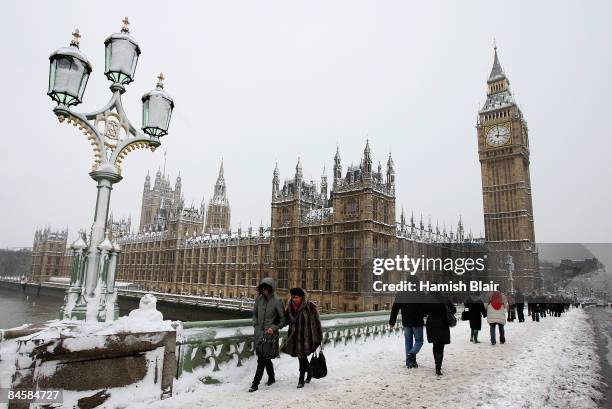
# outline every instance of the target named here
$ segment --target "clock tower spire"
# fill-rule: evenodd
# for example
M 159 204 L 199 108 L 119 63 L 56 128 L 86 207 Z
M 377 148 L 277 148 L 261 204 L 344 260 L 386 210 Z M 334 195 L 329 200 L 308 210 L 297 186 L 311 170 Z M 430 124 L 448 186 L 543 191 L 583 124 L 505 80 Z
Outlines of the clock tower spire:
M 503 263 L 504 257 L 511 255 L 515 264 L 514 279 L 514 288 L 519 288 L 523 291 L 539 290 L 542 285 L 539 269 L 535 241 L 530 174 L 530 156 L 527 123 L 510 90 L 509 81 L 501 65 L 496 46 L 495 45 L 493 65 L 487 83 L 487 98 L 485 104 L 479 111 L 477 129 L 479 159 L 481 166 L 485 236 L 490 254 L 488 266 L 491 279 L 499 282 L 506 291 L 510 291 L 508 275 Z

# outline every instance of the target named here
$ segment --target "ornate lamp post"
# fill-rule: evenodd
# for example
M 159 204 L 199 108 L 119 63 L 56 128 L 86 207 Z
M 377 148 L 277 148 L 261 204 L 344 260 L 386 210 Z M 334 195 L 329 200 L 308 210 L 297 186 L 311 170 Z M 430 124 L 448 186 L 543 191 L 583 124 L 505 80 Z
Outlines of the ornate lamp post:
M 90 113 L 76 113 L 70 108 L 81 103 L 88 79 L 92 71 L 92 67 L 88 59 L 79 49 L 80 32 L 75 30 L 70 46 L 59 49 L 50 55 L 49 96 L 58 104 L 53 110 L 61 123 L 72 124 L 84 133 L 93 147 L 94 161 L 89 176 L 97 182 L 96 208 L 90 236 L 85 248 L 81 248 L 87 237 L 79 237 L 73 248 L 76 257 L 83 262 L 74 263 L 70 287 L 60 314 L 62 318 L 97 320 L 101 321 L 114 320 L 118 315 L 114 282 L 119 247 L 108 234 L 107 221 L 112 185 L 121 181 L 121 164 L 127 154 L 135 149 L 147 148 L 153 151 L 160 145 L 160 138 L 167 134 L 174 103 L 170 95 L 163 90 L 163 74 L 159 75 L 156 88 L 142 97 L 143 107 L 141 132 L 131 124 L 122 106 L 121 96 L 126 90 L 125 86 L 133 81 L 140 52 L 138 44 L 130 34 L 127 16 L 120 33 L 113 34 L 105 40 L 105 75 L 111 82 L 112 95 L 109 102 L 100 109 Z
M 514 294 L 514 284 L 513 286 L 514 278 L 513 279 L 514 268 L 513 257 L 509 254 L 508 253 L 505 257 L 504 264 L 505 264 L 508 275 L 509 292 L 510 294 Z

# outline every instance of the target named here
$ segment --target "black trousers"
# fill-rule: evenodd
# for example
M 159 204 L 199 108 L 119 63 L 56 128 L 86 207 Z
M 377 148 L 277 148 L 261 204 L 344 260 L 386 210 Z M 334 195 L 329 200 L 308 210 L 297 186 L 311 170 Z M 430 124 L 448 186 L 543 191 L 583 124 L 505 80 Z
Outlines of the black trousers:
M 307 357 L 300 357 L 298 358 L 299 362 L 299 370 L 302 374 L 303 371 L 304 373 L 310 371 L 310 365 Z
M 433 343 L 433 354 L 442 354 L 443 356 L 445 344 L 443 343 Z
M 261 358 L 263 357 L 257 357 L 257 367 L 254 379 L 253 380 L 253 385 L 258 386 L 263 376 L 264 368 L 266 372 L 269 380 L 275 378 L 274 369 L 271 359 Z
M 517 303 L 516 306 L 518 318 L 519 322 L 523 322 L 525 321 L 524 312 L 524 303 Z

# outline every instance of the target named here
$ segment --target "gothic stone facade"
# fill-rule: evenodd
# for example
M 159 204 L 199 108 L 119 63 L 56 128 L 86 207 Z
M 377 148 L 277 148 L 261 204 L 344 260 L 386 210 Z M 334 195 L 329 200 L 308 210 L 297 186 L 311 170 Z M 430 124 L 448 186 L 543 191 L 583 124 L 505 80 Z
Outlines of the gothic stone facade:
M 48 228 L 41 228 L 36 230 L 33 244 L 32 255 L 32 263 L 30 280 L 36 282 L 41 282 L 48 281 L 50 277 L 65 277 L 69 276 L 71 263 L 71 257 L 67 249 L 67 245 L 68 229 L 62 230 L 54 231 Z
M 462 223 L 458 223 L 457 232 L 449 234 L 422 222 L 416 226 L 413 216 L 407 224 L 404 216 L 397 224 L 395 212 L 395 172 L 393 159 L 389 156 L 384 174 L 379 163 L 377 171 L 373 169 L 370 148 L 368 142 L 359 166 L 351 166 L 343 173 L 339 151 L 334 157 L 333 180 L 330 192 L 325 173 L 319 185 L 304 180 L 301 163 L 297 163 L 295 175 L 284 182 L 281 189 L 278 167 L 274 169 L 272 184 L 271 223 L 269 228 L 239 230 L 233 233 L 202 233 L 185 227 L 180 220 L 170 224 L 170 228 L 160 232 L 146 232 L 120 239 L 122 253 L 119 258 L 118 275 L 120 280 L 136 283 L 148 290 L 235 298 L 256 296 L 256 286 L 263 277 L 272 276 L 276 281 L 279 294 L 284 297 L 292 286 L 304 287 L 325 312 L 374 310 L 387 307 L 393 301 L 394 293 L 376 293 L 372 291 L 372 260 L 403 254 L 415 257 L 468 257 L 482 251 L 482 243 L 464 235 Z M 395 282 L 408 277 L 392 270 L 381 279 L 386 282 Z M 441 281 L 440 273 L 431 273 L 421 277 Z
M 538 258 L 535 241 L 531 186 L 529 167 L 530 163 L 528 131 L 527 123 L 509 88 L 509 81 L 501 67 L 496 48 L 494 62 L 487 84 L 487 99 L 479 114 L 477 126 L 478 150 L 481 167 L 485 232 L 489 252 L 490 276 L 497 282 L 503 283 L 504 287 L 525 290 L 540 290 L 543 286 L 543 280 L 538 268 Z M 513 276 L 514 282 L 510 283 L 509 276 L 503 260 L 508 256 L 512 256 L 515 269 Z

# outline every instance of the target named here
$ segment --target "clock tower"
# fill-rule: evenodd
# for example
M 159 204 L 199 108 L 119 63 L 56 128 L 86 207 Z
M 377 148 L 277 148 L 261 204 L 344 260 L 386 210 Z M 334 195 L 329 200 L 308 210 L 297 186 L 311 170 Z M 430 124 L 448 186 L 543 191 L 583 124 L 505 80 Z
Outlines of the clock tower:
M 500 284 L 506 292 L 519 289 L 523 292 L 539 291 L 543 283 L 539 274 L 537 253 L 535 242 L 531 187 L 529 167 L 530 163 L 530 155 L 527 123 L 515 101 L 509 87 L 509 81 L 500 64 L 498 54 L 495 46 L 493 66 L 487 82 L 487 100 L 479 112 L 477 128 L 479 158 L 481 165 L 485 235 L 489 256 L 488 264 L 489 278 Z

